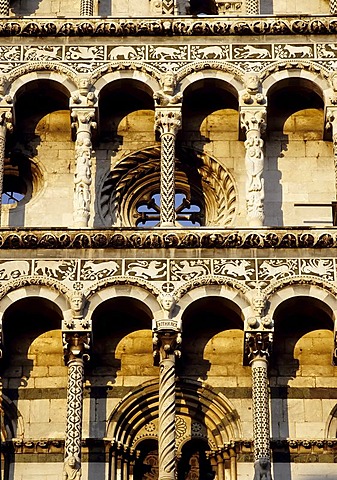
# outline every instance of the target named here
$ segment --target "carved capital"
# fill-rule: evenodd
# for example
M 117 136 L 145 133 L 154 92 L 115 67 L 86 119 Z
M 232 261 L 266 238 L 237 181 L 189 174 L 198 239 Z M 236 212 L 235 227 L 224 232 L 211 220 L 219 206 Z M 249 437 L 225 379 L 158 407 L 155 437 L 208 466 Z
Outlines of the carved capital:
M 91 134 L 91 130 L 97 128 L 97 124 L 94 120 L 95 118 L 96 112 L 95 108 L 73 108 L 71 114 L 72 122 L 71 126 L 75 129 L 77 134 L 77 138 L 82 133 Z
M 12 109 L 10 108 L 0 108 L 0 125 L 1 129 L 4 133 L 5 135 L 6 131 L 11 132 L 12 132 L 13 128 L 13 118 Z
M 182 100 L 182 94 L 179 92 L 175 94 L 176 82 L 176 77 L 175 73 L 171 71 L 167 71 L 166 73 L 162 75 L 161 80 L 161 84 L 162 88 L 158 91 L 154 93 L 153 97 L 155 101 L 156 105 L 163 107 L 180 104 Z
M 73 333 L 67 332 L 63 334 L 63 344 L 65 363 L 68 364 L 73 360 L 79 360 L 84 361 L 89 360 L 90 340 L 90 333 Z
M 160 107 L 156 108 L 155 117 L 155 129 L 159 131 L 161 135 L 169 134 L 175 136 L 181 127 L 181 119 L 182 121 L 181 112 L 181 107 Z
M 261 358 L 268 360 L 269 359 L 272 347 L 273 336 L 272 332 L 245 332 L 245 356 L 249 363 L 256 359 Z
M 266 128 L 266 107 L 240 107 L 240 121 L 241 127 L 246 134 L 248 139 L 248 133 L 251 131 L 258 131 L 261 135 L 265 132 Z
M 181 354 L 180 350 L 182 341 L 182 337 L 180 332 L 167 331 L 163 332 L 157 331 L 153 333 L 153 346 L 154 364 L 157 365 L 162 361 L 169 358 L 176 357 L 180 358 Z

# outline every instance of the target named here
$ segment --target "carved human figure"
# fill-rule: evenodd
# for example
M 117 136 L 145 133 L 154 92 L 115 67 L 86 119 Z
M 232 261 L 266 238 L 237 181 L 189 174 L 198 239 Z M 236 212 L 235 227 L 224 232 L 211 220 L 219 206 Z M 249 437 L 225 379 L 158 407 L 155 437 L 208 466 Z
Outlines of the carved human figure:
M 171 294 L 167 293 L 163 293 L 158 296 L 158 300 L 162 308 L 162 310 L 164 314 L 164 318 L 167 319 L 171 318 L 176 302 L 175 298 Z
M 173 71 L 168 70 L 162 77 L 161 82 L 162 87 L 160 91 L 155 92 L 153 96 L 155 101 L 157 105 L 162 106 L 176 105 L 181 102 L 182 98 L 182 94 L 180 93 L 174 94 L 176 86 L 176 76 Z
M 246 86 L 248 93 L 253 94 L 257 93 L 259 88 L 260 83 L 260 79 L 258 75 L 253 73 L 252 73 L 248 75 L 246 79 Z
M 254 465 L 255 471 L 254 480 L 272 480 L 271 477 L 271 472 L 269 459 L 265 457 L 261 457 L 258 461 L 256 461 Z
M 81 466 L 79 461 L 74 457 L 76 456 L 70 456 L 65 460 L 64 464 L 63 473 L 63 480 L 80 480 L 82 476 Z
M 82 292 L 77 291 L 72 294 L 70 301 L 71 306 L 72 314 L 74 318 L 78 318 L 82 317 L 83 313 L 84 296 L 83 296 Z
M 263 312 L 265 307 L 266 299 L 264 295 L 260 289 L 257 289 L 256 295 L 254 297 L 252 302 L 253 304 L 253 308 L 256 314 L 260 317 L 262 316 Z

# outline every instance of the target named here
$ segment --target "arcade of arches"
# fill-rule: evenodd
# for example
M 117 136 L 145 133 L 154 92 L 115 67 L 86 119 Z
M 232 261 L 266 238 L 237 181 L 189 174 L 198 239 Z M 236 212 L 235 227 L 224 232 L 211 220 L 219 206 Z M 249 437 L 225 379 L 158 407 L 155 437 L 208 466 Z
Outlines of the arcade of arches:
M 337 448 L 337 209 L 337 83 L 336 0 L 322 0 L 308 1 L 244 0 L 227 2 L 190 0 L 32 1 L 0 0 L 0 39 L 0 379 L 0 480 L 332 480 L 336 478 Z

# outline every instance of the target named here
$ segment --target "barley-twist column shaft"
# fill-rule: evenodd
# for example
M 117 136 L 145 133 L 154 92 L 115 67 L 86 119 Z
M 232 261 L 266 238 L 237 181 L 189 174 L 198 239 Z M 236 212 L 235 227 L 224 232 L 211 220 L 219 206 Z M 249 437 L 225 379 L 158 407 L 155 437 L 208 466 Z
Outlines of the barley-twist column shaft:
M 337 0 L 330 0 L 330 14 L 332 15 L 336 15 L 337 13 Z
M 1 221 L 1 207 L 2 203 L 3 183 L 4 173 L 5 157 L 6 135 L 8 131 L 12 131 L 12 112 L 8 109 L 1 109 L 0 112 L 0 223 Z
M 174 353 L 166 355 L 165 352 L 162 356 L 160 363 L 159 388 L 159 413 L 158 436 L 159 470 L 159 480 L 175 480 L 175 357 Z
M 160 227 L 168 227 L 175 226 L 176 211 L 175 210 L 175 143 L 176 135 L 181 126 L 181 111 L 180 107 L 161 107 L 156 109 L 155 124 L 160 133 L 161 138 L 160 185 L 161 204 L 160 211 Z
M 0 14 L 2 17 L 5 16 L 9 16 L 10 3 L 9 0 L 0 0 Z

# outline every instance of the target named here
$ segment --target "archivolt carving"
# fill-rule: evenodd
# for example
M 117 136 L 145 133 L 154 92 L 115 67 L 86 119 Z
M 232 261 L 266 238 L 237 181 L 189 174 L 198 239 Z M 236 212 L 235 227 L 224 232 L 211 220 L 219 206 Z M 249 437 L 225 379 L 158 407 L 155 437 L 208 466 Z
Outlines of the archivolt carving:
M 153 147 L 135 153 L 121 160 L 106 177 L 101 188 L 99 209 L 102 221 L 107 225 L 114 223 L 118 225 L 131 225 L 135 223 L 132 216 L 136 211 L 136 204 L 143 197 L 150 193 L 151 187 L 151 175 L 153 179 L 152 183 L 157 183 L 160 153 L 160 147 Z M 184 184 L 190 184 L 190 194 L 196 198 L 206 198 L 205 213 L 207 217 L 207 225 L 217 225 L 226 226 L 232 223 L 236 215 L 237 199 L 237 194 L 234 181 L 229 172 L 215 160 L 207 155 L 182 147 L 177 153 L 179 159 L 176 163 L 176 188 L 184 189 Z M 197 191 L 198 179 L 201 184 Z M 196 177 L 196 181 L 191 180 Z
M 37 275 L 33 276 L 22 276 L 15 280 L 9 281 L 5 283 L 0 286 L 0 300 L 3 298 L 10 292 L 17 289 L 32 285 L 36 285 L 45 286 L 54 290 L 65 296 L 69 303 L 71 297 L 72 291 L 62 283 L 52 278 Z
M 15 68 L 11 71 L 7 78 L 9 83 L 13 83 L 17 79 L 28 73 L 39 71 L 43 71 L 58 72 L 63 75 L 69 80 L 73 82 L 79 88 L 79 77 L 76 71 L 69 67 L 59 63 L 55 63 L 51 61 L 37 61 L 39 62 L 30 61 L 25 64 Z
M 137 71 L 145 73 L 152 77 L 160 84 L 160 80 L 162 73 L 154 65 L 145 63 L 145 62 L 125 60 L 126 61 L 110 61 L 109 63 L 99 67 L 91 74 L 91 78 L 96 81 L 103 76 L 108 73 L 118 71 Z
M 216 449 L 231 439 L 237 439 L 241 437 L 241 431 L 238 413 L 226 398 L 221 394 L 215 394 L 208 385 L 184 379 L 177 382 L 176 393 L 176 409 L 179 419 L 185 419 L 186 406 L 192 423 L 179 439 L 181 446 L 188 435 L 190 437 L 206 438 L 212 448 Z M 152 427 L 150 432 L 146 427 L 150 421 L 153 426 L 157 426 L 158 410 L 158 380 L 153 380 L 145 383 L 128 394 L 114 409 L 108 421 L 107 436 L 129 447 L 135 447 L 139 441 L 147 434 L 147 438 L 152 438 L 156 435 Z M 203 428 L 200 431 L 200 424 Z
M 144 289 L 149 293 L 153 295 L 157 296 L 162 292 L 149 282 L 146 281 L 139 278 L 122 276 L 116 276 L 112 278 L 105 278 L 101 280 L 90 285 L 88 289 L 84 291 L 84 296 L 88 299 L 101 290 L 108 287 L 116 285 L 130 285 Z
M 296 285 L 305 285 L 314 286 L 322 289 L 333 296 L 336 301 L 336 307 L 337 305 L 337 290 L 336 286 L 320 277 L 309 276 L 305 276 L 301 275 L 301 276 L 288 277 L 275 282 L 273 282 L 264 289 L 263 292 L 267 299 L 269 299 L 276 293 L 286 287 Z
M 186 77 L 191 74 L 205 70 L 209 70 L 222 71 L 234 75 L 236 80 L 242 83 L 242 88 L 244 88 L 244 81 L 243 79 L 246 72 L 233 64 L 227 63 L 223 61 L 218 61 L 208 60 L 206 61 L 201 61 L 190 63 L 185 66 L 178 71 L 177 72 L 177 81 L 180 82 Z
M 331 71 L 323 65 L 316 62 L 304 59 L 287 59 L 285 60 L 279 61 L 271 63 L 268 63 L 266 67 L 261 70 L 260 74 L 261 80 L 264 80 L 275 71 L 285 70 L 298 69 L 309 71 L 320 74 L 322 78 L 327 79 L 331 73 Z
M 179 288 L 175 291 L 175 298 L 181 298 L 190 291 L 196 288 L 207 285 L 223 285 L 233 290 L 238 291 L 246 295 L 251 289 L 247 285 L 229 277 L 217 277 L 211 275 L 205 276 L 185 282 L 183 286 Z M 249 301 L 247 299 L 247 305 L 249 305 Z

